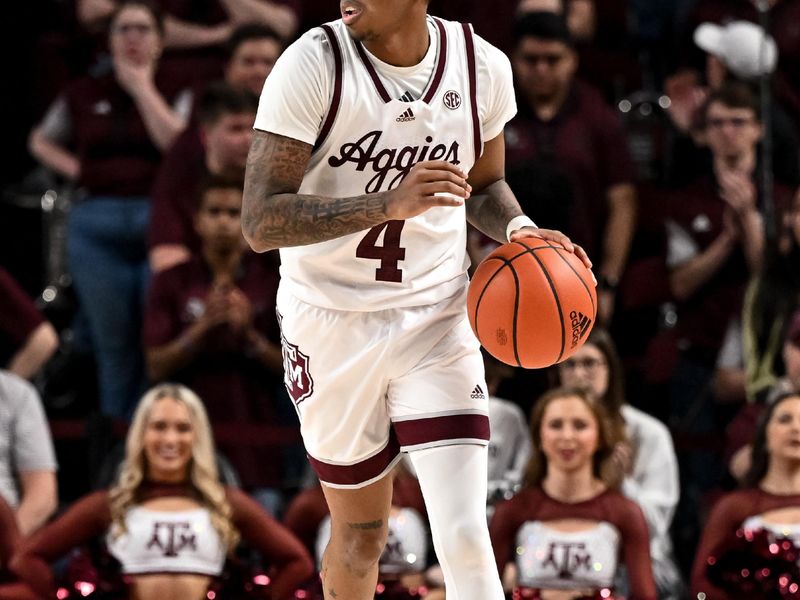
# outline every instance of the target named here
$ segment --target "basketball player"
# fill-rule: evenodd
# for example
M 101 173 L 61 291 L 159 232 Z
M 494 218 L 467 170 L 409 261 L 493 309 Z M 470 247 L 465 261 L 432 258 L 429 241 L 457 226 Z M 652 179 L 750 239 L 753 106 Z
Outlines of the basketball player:
M 374 597 L 379 558 L 385 543 L 392 490 L 390 471 L 402 452 L 408 452 L 419 479 L 431 522 L 435 549 L 445 575 L 448 600 L 501 600 L 503 596 L 488 536 L 485 513 L 489 429 L 486 390 L 480 351 L 466 319 L 466 219 L 499 242 L 533 235 L 562 243 L 590 264 L 583 251 L 558 232 L 539 229 L 526 217 L 504 181 L 503 127 L 516 111 L 509 60 L 472 32 L 472 27 L 427 16 L 427 0 L 345 0 L 340 3 L 342 19 L 307 32 L 282 55 L 265 85 L 256 121 L 244 188 L 243 229 L 248 242 L 258 252 L 281 247 L 282 279 L 278 295 L 287 389 L 295 402 L 309 459 L 321 479 L 332 516 L 332 535 L 321 566 L 326 600 L 366 600 Z

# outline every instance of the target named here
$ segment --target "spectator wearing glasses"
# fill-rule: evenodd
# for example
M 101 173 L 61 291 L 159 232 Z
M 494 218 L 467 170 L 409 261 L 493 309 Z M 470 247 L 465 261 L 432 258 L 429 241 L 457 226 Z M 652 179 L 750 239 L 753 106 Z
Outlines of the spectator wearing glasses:
M 583 346 L 571 357 L 558 365 L 557 370 L 561 384 L 570 387 L 585 387 L 596 400 L 603 403 L 608 414 L 625 433 L 625 438 L 615 445 L 612 457 L 618 468 L 624 475 L 620 492 L 639 505 L 646 519 L 649 531 L 653 573 L 660 598 L 664 600 L 680 598 L 685 587 L 672 556 L 672 545 L 669 532 L 680 494 L 677 460 L 669 431 L 660 421 L 626 402 L 624 391 L 623 368 L 611 336 L 603 329 L 595 328 Z
M 745 288 L 751 274 L 759 270 L 764 247 L 762 207 L 756 183 L 759 173 L 756 149 L 762 134 L 757 101 L 746 85 L 732 81 L 710 95 L 703 111 L 705 137 L 712 154 L 713 165 L 706 174 L 669 197 L 667 222 L 669 283 L 676 302 L 677 322 L 674 330 L 676 339 L 676 365 L 671 379 L 669 410 L 673 431 L 681 435 L 720 436 L 731 415 L 710 393 L 717 358 L 730 321 L 741 314 Z M 705 494 L 716 484 L 723 470 L 719 452 L 709 449 L 682 456 L 683 502 L 688 503 L 677 512 L 688 521 L 681 528 L 686 534 L 686 543 L 693 547 L 697 530 L 696 518 Z M 774 190 L 776 205 L 787 206 L 791 192 L 776 183 Z
M 534 12 L 522 15 L 515 27 L 515 45 L 512 62 L 518 93 L 518 114 L 506 127 L 507 179 L 522 203 L 536 206 L 536 213 L 542 226 L 559 228 L 584 247 L 596 265 L 599 284 L 599 322 L 608 322 L 613 313 L 615 291 L 626 264 L 636 221 L 636 192 L 633 184 L 634 174 L 621 122 L 597 91 L 575 79 L 578 59 L 570 33 L 562 16 L 549 12 Z

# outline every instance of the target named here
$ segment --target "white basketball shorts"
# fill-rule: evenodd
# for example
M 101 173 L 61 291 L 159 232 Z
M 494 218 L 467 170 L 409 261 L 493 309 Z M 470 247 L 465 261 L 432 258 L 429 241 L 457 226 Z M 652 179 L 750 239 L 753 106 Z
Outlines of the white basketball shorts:
M 281 328 L 286 386 L 300 417 L 301 431 L 311 464 L 324 484 L 339 488 L 358 488 L 371 484 L 389 472 L 404 451 L 462 443 L 488 445 L 489 437 L 488 404 L 483 364 L 478 343 L 467 321 L 464 288 L 452 297 L 433 305 L 368 312 L 339 311 L 309 305 L 280 290 L 277 304 Z

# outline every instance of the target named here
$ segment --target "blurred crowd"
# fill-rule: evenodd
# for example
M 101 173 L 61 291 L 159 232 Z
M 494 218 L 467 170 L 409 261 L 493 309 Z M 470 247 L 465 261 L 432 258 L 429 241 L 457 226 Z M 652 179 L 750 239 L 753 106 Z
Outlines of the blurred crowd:
M 573 357 L 549 369 L 524 372 L 485 357 L 492 432 L 487 510 L 495 553 L 509 598 L 617 598 L 652 599 L 800 598 L 800 0 L 430 0 L 430 14 L 473 23 L 476 33 L 509 54 L 519 111 L 505 129 L 506 177 L 525 212 L 542 227 L 562 230 L 589 252 L 598 284 L 598 313 L 591 337 Z M 243 243 L 240 220 L 243 177 L 261 88 L 284 48 L 307 30 L 339 16 L 339 3 L 302 0 L 50 0 L 27 8 L 19 26 L 25 35 L 7 75 L 17 83 L 9 102 L 6 163 L 0 182 L 0 577 L 0 598 L 322 598 L 314 567 L 330 533 L 323 491 L 305 460 L 295 411 L 284 386 L 284 364 L 275 307 L 280 261 L 276 250 L 256 255 Z M 421 493 L 410 464 L 402 463 L 395 475 L 394 508 L 376 598 L 444 598 L 443 578 L 433 552 Z M 498 244 L 471 229 L 467 245 L 474 266 Z

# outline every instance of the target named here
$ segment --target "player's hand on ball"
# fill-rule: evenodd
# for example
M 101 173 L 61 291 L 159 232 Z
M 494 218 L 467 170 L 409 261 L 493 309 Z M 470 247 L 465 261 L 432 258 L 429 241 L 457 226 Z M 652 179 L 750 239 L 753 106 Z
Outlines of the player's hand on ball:
M 568 251 L 574 253 L 584 264 L 590 270 L 592 266 L 592 262 L 582 247 L 570 241 L 569 237 L 559 231 L 532 227 L 529 226 L 516 230 L 510 234 L 509 242 L 519 241 L 527 237 L 537 237 L 546 240 L 556 242 L 562 246 Z
M 454 207 L 461 206 L 470 195 L 472 187 L 467 183 L 467 175 L 455 165 L 445 161 L 425 161 L 414 165 L 397 188 L 386 192 L 385 201 L 386 213 L 389 218 L 399 220 L 411 218 L 437 206 L 447 206 Z

